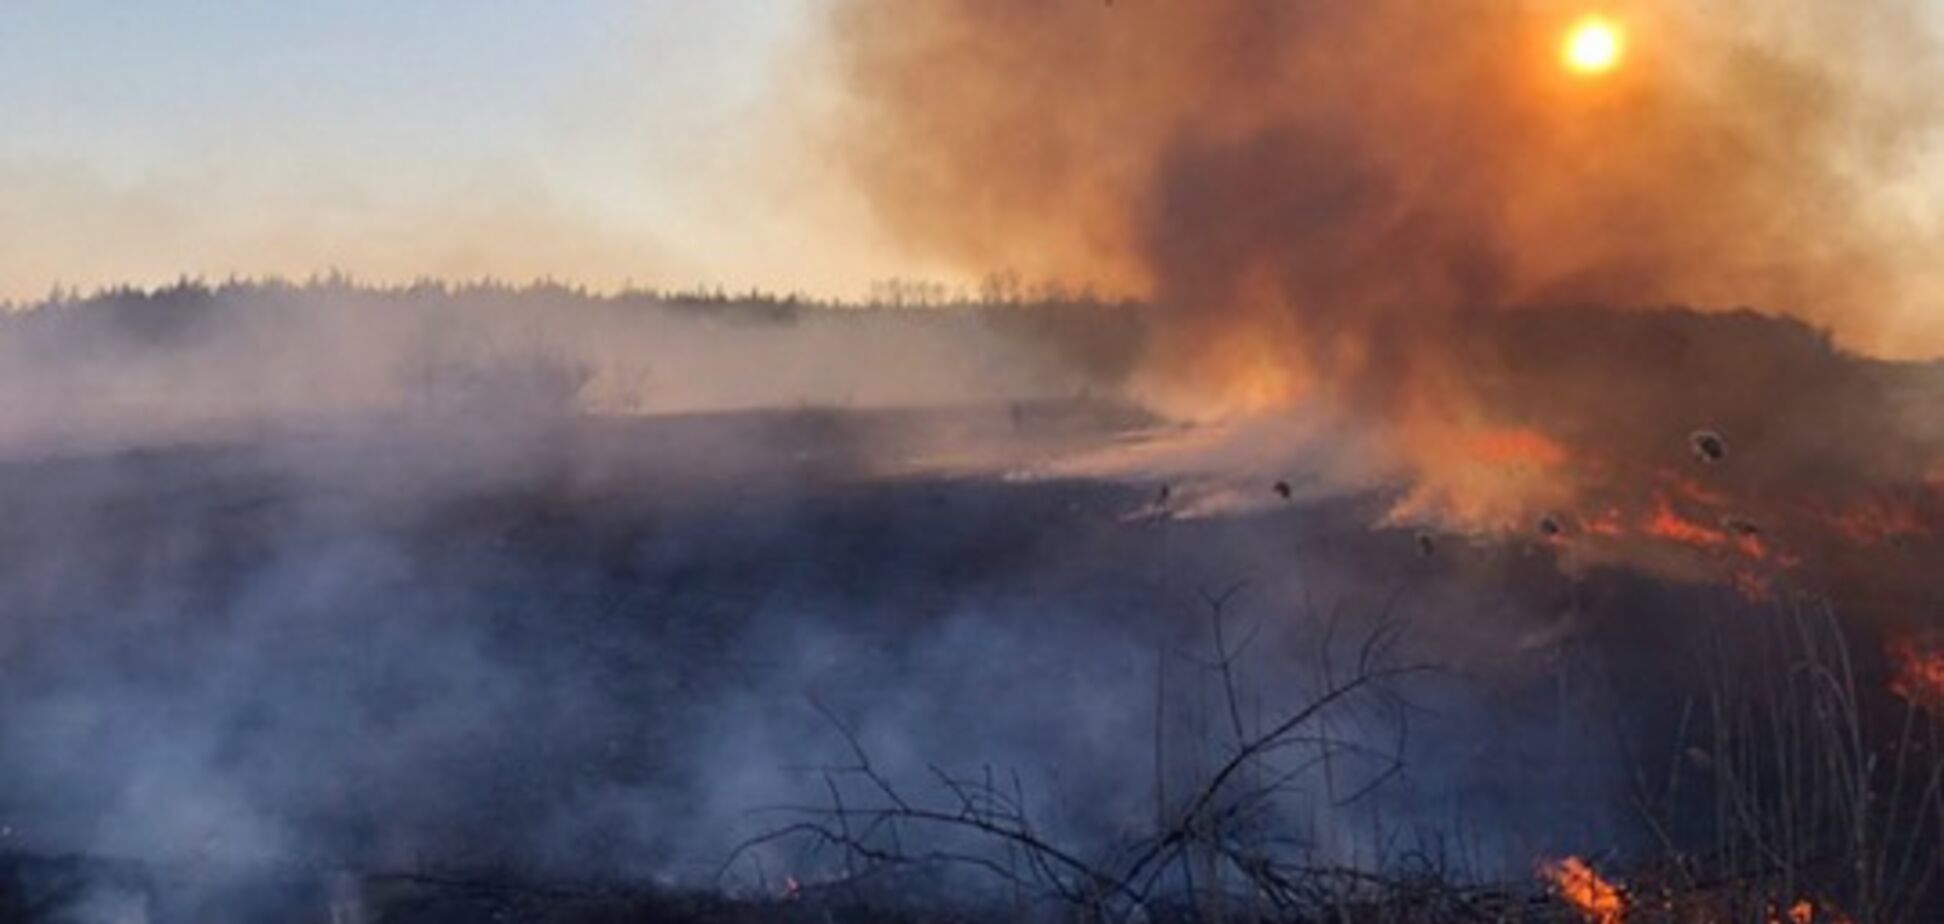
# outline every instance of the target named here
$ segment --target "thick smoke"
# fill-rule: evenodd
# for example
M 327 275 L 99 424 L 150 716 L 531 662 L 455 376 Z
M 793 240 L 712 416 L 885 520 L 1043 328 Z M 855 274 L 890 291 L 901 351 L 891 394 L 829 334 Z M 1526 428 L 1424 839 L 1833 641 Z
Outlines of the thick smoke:
M 1397 388 L 1436 373 L 1429 353 L 1487 312 L 1552 304 L 1756 306 L 1835 328 L 1844 344 L 1914 353 L 1944 348 L 1935 335 L 1893 344 L 1887 319 L 1909 290 L 1919 245 L 1872 199 L 1876 188 L 1907 171 L 1931 121 L 1938 58 L 1914 3 L 1872 4 L 1868 11 L 1807 4 L 1623 4 L 1613 17 L 1628 29 L 1631 53 L 1617 74 L 1572 76 L 1559 65 L 1559 42 L 1581 9 L 1561 4 L 1222 2 L 1212 4 L 973 2 L 880 3 L 856 0 L 840 5 L 830 36 L 848 100 L 841 151 L 888 223 L 975 268 L 1003 267 L 1152 294 L 1185 340 L 1161 346 L 1155 360 L 1216 398 L 1290 398 L 1308 389 Z
M 1369 768 L 1331 785 L 1388 784 L 1344 815 L 1326 791 L 1283 822 L 1315 860 L 1381 868 L 1392 832 L 1469 832 L 1452 863 L 1482 875 L 1525 877 L 1536 854 L 1565 845 L 1626 846 L 1607 707 L 1655 713 L 1634 677 L 1662 675 L 1707 611 L 1743 615 L 1737 595 L 1605 570 L 1609 507 L 1631 525 L 1665 495 L 1669 534 L 1734 567 L 1770 566 L 1848 529 L 1868 538 L 1848 554 L 1887 610 L 1936 611 L 1903 577 L 1936 563 L 1937 367 L 1863 356 L 1935 352 L 1944 338 L 1898 311 L 1923 293 L 1910 237 L 1870 188 L 1903 170 L 1937 73 L 1912 3 L 1637 5 L 1614 11 L 1634 36 L 1627 67 L 1600 82 L 1561 73 L 1556 42 L 1578 10 L 1539 4 L 1114 0 L 839 0 L 829 47 L 846 102 L 831 132 L 890 228 L 961 264 L 1144 297 L 1144 327 L 965 312 L 743 311 L 539 292 L 253 288 L 99 300 L 6 317 L 0 345 L 0 847 L 132 858 L 191 883 L 248 870 L 451 871 L 720 884 L 717 865 L 742 838 L 779 823 L 750 810 L 825 798 L 819 768 L 852 759 L 816 705 L 841 718 L 899 781 L 1019 769 L 1047 831 L 1090 849 L 1147 829 L 1226 746 L 1206 596 L 1249 580 L 1234 612 L 1253 723 L 1316 693 L 1319 658 L 1390 618 L 1409 619 L 1407 651 L 1455 668 L 1401 694 L 1435 708 L 1411 727 L 1404 771 Z M 1142 396 L 1193 417 L 1308 406 L 1225 451 L 1259 516 L 1194 518 L 1198 486 L 1059 477 L 1046 464 L 1145 451 L 1143 415 L 1074 398 L 1116 389 L 1130 349 Z M 1524 542 L 1477 545 L 1365 526 L 1384 518 L 1528 530 Z M 775 877 L 830 871 L 780 846 L 727 881 L 775 892 Z M 1367 487 L 1407 474 L 1406 496 L 1320 501 L 1316 480 Z M 1361 748 L 1405 747 L 1385 728 L 1341 731 Z M 1726 441 L 1724 460 L 1694 459 L 1701 431 Z
M 1840 509 L 1869 494 L 1923 495 L 1944 448 L 1925 411 L 1941 387 L 1936 368 L 1861 358 L 1934 356 L 1944 348 L 1924 253 L 1934 244 L 1883 193 L 1917 173 L 1935 121 L 1938 48 L 1920 4 L 1621 3 L 1598 9 L 1627 32 L 1628 56 L 1608 75 L 1574 74 L 1561 65 L 1562 39 L 1588 8 L 1565 3 L 1321 2 L 1110 3 L 949 0 L 911 4 L 850 0 L 836 10 L 828 40 L 848 104 L 836 148 L 886 223 L 968 266 L 1000 266 L 1141 294 L 1154 305 L 1143 387 L 1160 406 L 1198 419 L 1309 405 L 1377 434 L 1368 464 L 1416 485 L 1395 517 L 1472 530 L 1532 527 L 1547 517 L 1588 520 L 1613 506 L 1631 523 L 1692 466 L 1686 439 L 1699 429 L 1723 432 L 1735 450 L 1734 464 L 1705 471 L 1706 518 L 1739 516 L 1773 527 L 1780 497 Z

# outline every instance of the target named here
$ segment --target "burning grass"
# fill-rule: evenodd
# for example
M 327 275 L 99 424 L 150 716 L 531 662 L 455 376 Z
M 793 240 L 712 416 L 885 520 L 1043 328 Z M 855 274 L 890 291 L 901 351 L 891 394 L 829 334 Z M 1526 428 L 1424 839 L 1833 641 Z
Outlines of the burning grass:
M 1584 916 L 1587 924 L 1623 924 L 1626 917 L 1627 903 L 1622 888 L 1600 876 L 1585 860 L 1578 857 L 1567 857 L 1560 860 L 1541 863 L 1539 870 L 1541 877 L 1548 882 L 1560 899 Z
M 1222 641 L 1225 596 L 1210 599 L 1216 635 L 1210 661 L 1235 722 L 1227 760 L 1195 785 L 1155 832 L 1099 854 L 1053 841 L 1026 811 L 1017 785 L 936 771 L 944 802 L 932 805 L 901 790 L 845 731 L 857 763 L 828 770 L 833 781 L 829 806 L 797 808 L 804 820 L 754 843 L 801 839 L 806 863 L 824 849 L 841 855 L 843 871 L 825 887 L 842 889 L 886 870 L 958 868 L 992 876 L 1035 908 L 1065 907 L 1089 921 L 1241 919 L 1263 921 L 1439 922 L 1460 921 L 1644 924 L 1751 921 L 1784 924 L 1926 923 L 1944 911 L 1944 720 L 1935 703 L 1891 702 L 1850 648 L 1850 631 L 1825 603 L 1773 602 L 1714 617 L 1712 649 L 1687 667 L 1696 671 L 1671 738 L 1627 747 L 1644 845 L 1613 851 L 1600 868 L 1577 854 L 1538 860 L 1528 883 L 1485 880 L 1423 854 L 1404 853 L 1372 869 L 1317 864 L 1273 847 L 1279 802 L 1296 797 L 1317 765 L 1299 758 L 1307 746 L 1325 755 L 1350 743 L 1333 737 L 1334 714 L 1371 695 L 1385 699 L 1402 675 L 1372 660 L 1259 737 L 1249 737 L 1239 717 L 1240 650 Z M 895 845 L 898 830 L 910 834 L 940 826 L 964 836 L 950 851 L 914 854 Z M 1359 790 L 1358 798 L 1387 784 L 1395 765 Z M 1299 752 L 1293 766 L 1270 756 Z M 1355 757 L 1401 759 L 1401 752 Z

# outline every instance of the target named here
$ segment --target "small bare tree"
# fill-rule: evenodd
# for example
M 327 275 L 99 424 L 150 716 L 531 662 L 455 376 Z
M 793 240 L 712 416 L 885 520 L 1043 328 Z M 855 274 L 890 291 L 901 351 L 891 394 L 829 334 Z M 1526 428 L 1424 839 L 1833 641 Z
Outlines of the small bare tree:
M 1322 919 L 1362 896 L 1417 894 L 1378 875 L 1317 866 L 1303 846 L 1277 832 L 1284 802 L 1321 789 L 1338 806 L 1363 800 L 1402 768 L 1408 710 L 1395 682 L 1429 669 L 1394 658 L 1398 624 L 1386 617 L 1360 641 L 1346 666 L 1323 656 L 1311 694 L 1276 720 L 1251 719 L 1240 664 L 1250 638 L 1232 642 L 1227 621 L 1238 588 L 1204 596 L 1213 633 L 1212 657 L 1196 660 L 1218 684 L 1222 731 L 1214 743 L 1219 758 L 1169 802 L 1148 834 L 1104 846 L 1065 842 L 1035 820 L 1018 773 L 956 774 L 934 764 L 921 795 L 911 795 L 874 762 L 852 727 L 825 707 L 816 706 L 845 742 L 851 760 L 819 769 L 827 803 L 777 807 L 787 821 L 739 845 L 724 865 L 725 874 L 763 847 L 793 842 L 803 847 L 807 860 L 837 867 L 835 878 L 819 888 L 848 887 L 895 871 L 955 869 L 979 872 L 1011 894 L 1018 915 L 1049 904 L 1075 911 L 1086 921 L 1140 920 L 1197 909 L 1202 917 L 1221 920 L 1230 908 L 1261 908 L 1279 919 Z M 1351 792 L 1304 785 L 1352 760 L 1371 770 Z M 1389 731 L 1384 746 L 1372 746 L 1366 733 L 1380 725 Z

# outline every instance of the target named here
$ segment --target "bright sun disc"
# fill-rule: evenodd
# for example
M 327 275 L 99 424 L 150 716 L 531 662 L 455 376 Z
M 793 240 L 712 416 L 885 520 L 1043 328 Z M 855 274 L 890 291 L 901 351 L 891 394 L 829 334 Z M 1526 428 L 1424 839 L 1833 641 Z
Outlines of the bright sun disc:
M 1591 75 L 1609 72 L 1617 66 L 1624 52 L 1625 40 L 1622 31 L 1614 24 L 1604 19 L 1590 18 L 1574 26 L 1568 34 L 1563 51 L 1564 63 L 1568 69 L 1578 73 Z

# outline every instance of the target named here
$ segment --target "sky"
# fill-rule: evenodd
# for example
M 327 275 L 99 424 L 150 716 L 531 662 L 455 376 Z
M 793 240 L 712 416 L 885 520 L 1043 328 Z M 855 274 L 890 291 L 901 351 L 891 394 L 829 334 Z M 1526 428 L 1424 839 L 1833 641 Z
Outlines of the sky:
M 0 10 L 0 260 L 0 298 L 33 298 L 53 288 L 164 282 L 181 276 L 304 275 L 336 269 L 364 279 L 555 277 L 594 285 L 757 286 L 841 295 L 860 292 L 898 261 L 862 230 L 831 234 L 832 223 L 856 224 L 857 211 L 817 171 L 790 113 L 777 112 L 775 88 L 793 81 L 822 0 L 494 0 L 305 0 L 4 0 Z
M 165 283 L 181 276 L 306 276 L 336 269 L 366 280 L 556 278 L 608 289 L 625 285 L 755 287 L 843 297 L 864 294 L 875 281 L 896 276 L 953 277 L 943 259 L 877 224 L 860 191 L 846 187 L 815 140 L 818 29 L 833 0 L 11 0 L 0 3 L 0 300 L 34 299 L 54 289 Z M 1927 178 L 1889 195 L 1931 215 L 1944 185 Z

